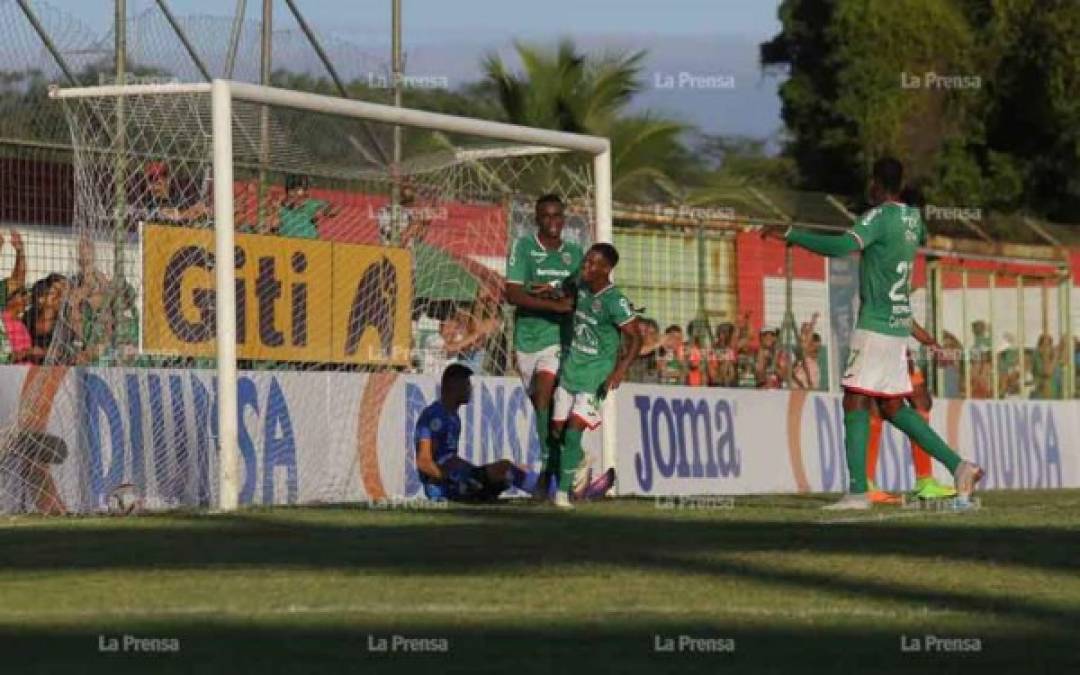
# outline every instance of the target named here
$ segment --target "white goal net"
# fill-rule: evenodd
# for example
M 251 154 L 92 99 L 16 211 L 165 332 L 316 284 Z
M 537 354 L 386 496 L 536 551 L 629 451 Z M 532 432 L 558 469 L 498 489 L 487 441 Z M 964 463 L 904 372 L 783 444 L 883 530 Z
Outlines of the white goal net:
M 6 511 L 87 512 L 126 507 L 134 493 L 144 508 L 227 508 L 247 504 L 335 502 L 408 497 L 417 491 L 408 456 L 410 423 L 421 404 L 434 398 L 434 380 L 451 361 L 467 362 L 480 376 L 514 376 L 510 314 L 502 300 L 506 250 L 512 240 L 534 229 L 534 201 L 552 192 L 566 203 L 566 237 L 587 243 L 610 232 L 607 143 L 597 139 L 233 83 L 206 85 L 153 85 L 62 90 L 53 94 L 65 108 L 75 151 L 75 219 L 71 251 L 78 274 L 46 280 L 38 318 L 48 337 L 42 365 L 28 369 L 19 393 L 18 414 L 0 438 L 0 508 Z M 519 390 L 492 384 L 470 406 L 485 423 L 476 423 L 468 442 L 477 462 L 505 455 L 527 464 L 532 458 L 530 408 Z M 403 127 L 399 161 L 392 160 L 393 121 Z

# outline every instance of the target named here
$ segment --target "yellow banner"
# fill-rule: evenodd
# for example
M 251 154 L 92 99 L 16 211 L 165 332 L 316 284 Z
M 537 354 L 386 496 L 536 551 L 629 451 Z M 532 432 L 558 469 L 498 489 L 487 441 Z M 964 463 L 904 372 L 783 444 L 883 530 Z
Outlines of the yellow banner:
M 283 237 L 237 234 L 236 243 L 237 351 L 241 359 L 395 365 L 409 365 L 412 270 L 407 250 Z M 216 300 L 212 230 L 150 225 L 144 228 L 143 248 L 144 320 L 144 351 L 195 357 L 211 357 L 216 353 L 214 311 Z

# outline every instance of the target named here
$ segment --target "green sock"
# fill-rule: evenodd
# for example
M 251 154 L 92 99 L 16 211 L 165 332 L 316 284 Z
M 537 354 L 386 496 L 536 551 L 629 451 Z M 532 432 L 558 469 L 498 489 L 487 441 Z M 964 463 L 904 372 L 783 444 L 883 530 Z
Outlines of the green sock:
M 963 459 L 954 452 L 922 417 L 912 408 L 906 405 L 889 421 L 896 427 L 906 434 L 912 441 L 920 445 L 926 452 L 946 466 L 952 474 Z
M 562 450 L 559 457 L 560 467 L 560 476 L 559 489 L 570 494 L 573 490 L 579 467 L 582 462 L 584 455 L 582 444 L 583 431 L 566 427 L 563 432 Z
M 536 429 L 539 441 L 540 452 L 541 472 L 545 473 L 551 471 L 551 461 L 550 424 L 550 408 L 536 411 Z
M 844 436 L 847 467 L 849 474 L 849 494 L 866 494 L 868 487 L 868 481 L 866 473 L 866 452 L 870 430 L 870 414 L 868 410 L 845 411 L 844 418 Z

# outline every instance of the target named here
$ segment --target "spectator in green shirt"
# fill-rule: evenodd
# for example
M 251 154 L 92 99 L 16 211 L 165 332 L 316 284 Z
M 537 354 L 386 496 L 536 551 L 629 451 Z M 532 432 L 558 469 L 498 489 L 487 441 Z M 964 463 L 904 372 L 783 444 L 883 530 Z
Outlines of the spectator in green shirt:
M 310 197 L 308 177 L 299 175 L 288 175 L 285 182 L 286 196 L 279 209 L 279 223 L 278 234 L 283 236 L 312 239 L 318 239 L 318 226 L 321 220 L 337 214 L 328 202 Z

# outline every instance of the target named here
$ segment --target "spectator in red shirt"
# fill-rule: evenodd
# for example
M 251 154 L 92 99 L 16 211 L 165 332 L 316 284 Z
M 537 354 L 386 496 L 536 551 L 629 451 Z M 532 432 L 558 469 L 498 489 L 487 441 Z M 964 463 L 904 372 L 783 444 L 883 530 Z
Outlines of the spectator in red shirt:
M 22 364 L 32 363 L 36 359 L 40 359 L 44 354 L 44 350 L 33 345 L 29 331 L 20 318 L 26 306 L 28 298 L 28 293 L 25 287 L 17 287 L 9 292 L 6 305 L 2 314 L 2 318 L 9 345 L 11 350 L 11 363 Z

